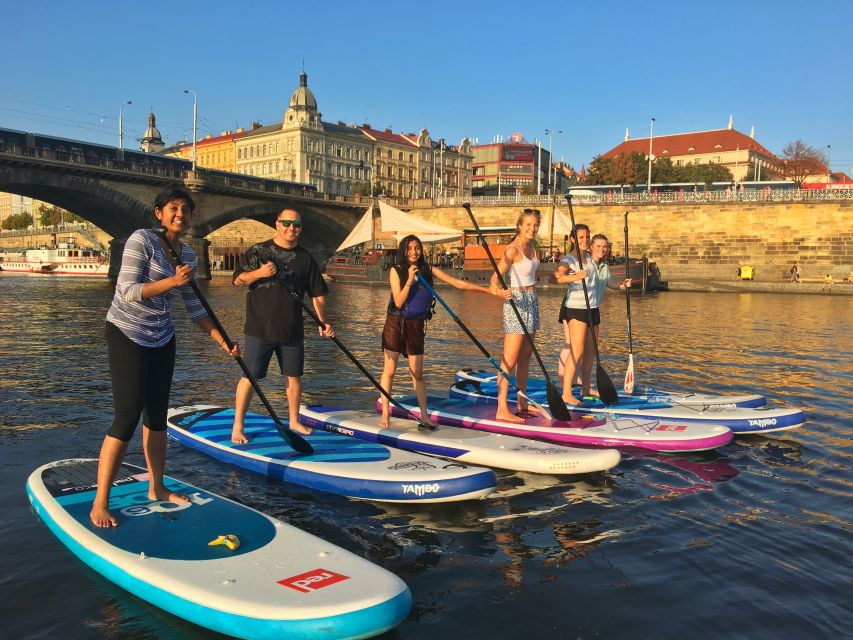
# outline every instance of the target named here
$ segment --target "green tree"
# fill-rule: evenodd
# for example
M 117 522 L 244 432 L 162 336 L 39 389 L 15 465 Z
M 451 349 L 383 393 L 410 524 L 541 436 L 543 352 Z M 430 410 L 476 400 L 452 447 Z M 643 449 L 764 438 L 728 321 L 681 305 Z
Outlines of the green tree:
M 9 215 L 3 222 L 2 228 L 8 230 L 16 230 L 25 229 L 33 223 L 33 217 L 31 214 L 24 212 L 24 213 Z

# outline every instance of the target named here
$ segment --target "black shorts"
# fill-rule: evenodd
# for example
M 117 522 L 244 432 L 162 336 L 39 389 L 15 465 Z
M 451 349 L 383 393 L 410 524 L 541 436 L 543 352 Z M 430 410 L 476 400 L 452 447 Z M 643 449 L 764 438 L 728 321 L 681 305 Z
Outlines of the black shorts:
M 586 309 L 578 309 L 561 306 L 559 317 L 559 323 L 561 324 L 565 321 L 577 320 L 586 324 L 589 325 L 589 315 Z M 597 326 L 600 325 L 600 313 L 599 308 L 592 308 L 591 311 L 593 326 Z
M 304 372 L 304 344 L 300 342 L 294 345 L 290 345 L 278 342 L 272 342 L 250 335 L 244 335 L 244 349 L 243 358 L 253 376 L 259 380 L 266 377 L 269 365 L 273 354 L 277 357 L 279 368 L 283 376 L 290 377 L 301 377 Z
M 382 348 L 394 352 L 400 353 L 405 356 L 415 356 L 424 354 L 426 323 L 425 318 L 407 318 L 388 314 L 382 333 Z
M 174 336 L 165 346 L 153 348 L 142 346 L 134 342 L 112 323 L 106 322 L 105 333 L 108 348 L 114 407 L 114 420 L 107 434 L 124 442 L 130 442 L 142 415 L 144 425 L 152 431 L 165 431 L 176 349 L 176 344 Z

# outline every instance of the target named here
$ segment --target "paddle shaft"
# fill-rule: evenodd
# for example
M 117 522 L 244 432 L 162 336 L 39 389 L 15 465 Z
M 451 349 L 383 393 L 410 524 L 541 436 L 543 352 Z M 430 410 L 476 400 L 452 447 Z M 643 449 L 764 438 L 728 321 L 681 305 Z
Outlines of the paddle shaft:
M 307 453 L 313 452 L 312 446 L 298 434 L 286 427 L 279 418 L 264 393 L 259 383 L 250 370 L 240 354 L 233 356 L 240 366 L 244 375 L 249 381 L 273 420 L 279 433 L 295 450 Z M 205 310 L 214 326 L 219 332 L 229 350 L 233 350 L 234 344 L 231 339 L 194 280 L 190 278 L 189 284 Z M 184 266 L 180 256 L 166 236 L 164 231 L 156 231 L 169 249 L 177 265 Z
M 499 363 L 489 352 L 462 321 L 452 310 L 447 303 L 443 300 L 426 280 L 418 274 L 417 277 L 422 284 L 443 307 L 457 324 L 493 366 L 509 383 L 517 388 L 515 380 L 504 371 Z M 518 394 L 536 406 L 541 410 L 545 409 L 531 399 L 524 393 L 520 390 L 516 390 Z
M 629 354 L 633 354 L 632 343 L 632 329 L 630 303 L 630 287 L 625 285 L 627 317 L 627 322 L 629 349 Z M 625 270 L 625 279 L 630 278 L 629 271 L 630 267 L 628 241 L 628 219 L 629 211 L 624 211 L 624 232 L 625 254 L 626 265 Z

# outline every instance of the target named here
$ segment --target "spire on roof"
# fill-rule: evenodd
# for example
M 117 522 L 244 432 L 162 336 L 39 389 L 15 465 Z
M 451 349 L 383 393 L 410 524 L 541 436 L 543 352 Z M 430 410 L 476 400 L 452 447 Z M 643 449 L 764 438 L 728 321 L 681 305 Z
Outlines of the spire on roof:
M 626 126 L 625 136 L 623 140 L 627 142 L 630 138 L 629 137 L 629 130 Z
M 753 139 L 755 138 L 755 129 L 754 124 L 751 128 L 750 134 L 750 138 Z
M 734 115 L 730 114 L 728 125 L 728 130 L 733 130 L 733 116 Z

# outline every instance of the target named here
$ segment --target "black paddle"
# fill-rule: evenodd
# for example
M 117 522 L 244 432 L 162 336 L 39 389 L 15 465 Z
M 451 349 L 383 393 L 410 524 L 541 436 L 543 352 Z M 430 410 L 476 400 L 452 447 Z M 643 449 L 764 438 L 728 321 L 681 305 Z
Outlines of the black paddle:
M 632 341 L 632 332 L 630 302 L 630 287 L 625 285 L 626 301 L 627 325 L 628 336 L 629 360 L 624 382 L 624 389 L 626 393 L 631 394 L 633 393 L 635 383 L 634 376 L 634 367 Z M 625 280 L 629 278 L 629 268 L 630 263 L 629 259 L 628 238 L 628 219 L 629 211 L 624 211 L 624 232 L 625 254 Z
M 609 376 L 601 365 L 599 352 L 593 324 L 593 320 L 589 300 L 588 292 L 586 284 L 586 278 L 581 279 L 589 323 L 589 331 L 591 332 L 592 342 L 594 347 L 596 362 L 596 375 L 597 383 L 600 399 L 607 405 L 614 405 L 618 403 L 618 394 Z M 572 226 L 572 234 L 578 261 L 579 268 L 583 270 L 583 260 L 578 241 L 576 227 L 573 213 L 572 200 L 571 194 L 566 194 L 566 199 L 569 207 L 570 219 Z
M 297 452 L 307 454 L 313 453 L 314 449 L 304 438 L 284 425 L 279 418 L 263 392 L 258 382 L 252 374 L 241 355 L 234 356 L 241 368 L 245 377 L 249 380 L 258 396 L 268 411 L 280 436 Z M 220 333 L 229 350 L 233 349 L 234 345 L 224 328 L 199 289 L 195 281 L 191 277 L 189 284 L 201 303 L 216 328 Z M 184 266 L 180 256 L 166 236 L 166 231 L 164 227 L 158 226 L 153 229 L 160 237 L 162 242 L 169 250 L 177 265 Z
M 423 285 L 444 308 L 451 317 L 469 338 L 479 349 L 487 359 L 506 380 L 512 385 L 517 387 L 515 380 L 504 372 L 499 363 L 479 341 L 443 299 L 439 296 L 428 282 L 418 274 L 417 278 Z M 545 415 L 550 419 L 554 419 L 544 407 L 533 400 L 520 390 L 518 390 L 517 394 L 539 409 Z
M 424 421 L 428 416 L 418 417 L 393 398 L 381 385 L 375 378 L 346 347 L 337 337 L 331 336 L 332 340 L 341 350 L 370 381 L 389 402 L 404 412 L 418 423 L 419 428 L 435 431 L 436 427 Z M 324 328 L 325 324 L 319 319 L 314 310 L 291 286 L 286 280 L 286 276 L 289 272 L 286 265 L 270 251 L 259 250 L 255 252 L 259 260 L 273 261 L 277 270 L 278 281 L 303 308 L 319 327 Z
M 535 346 L 533 339 L 528 331 L 526 326 L 514 301 L 510 298 L 509 302 L 521 326 L 546 380 L 548 405 L 555 417 L 562 421 L 571 421 L 571 415 L 564 402 L 560 393 L 554 385 Z M 463 207 L 467 212 L 478 235 L 479 242 L 485 251 L 502 288 L 509 288 L 502 276 L 486 241 L 473 214 L 469 203 L 462 203 Z

